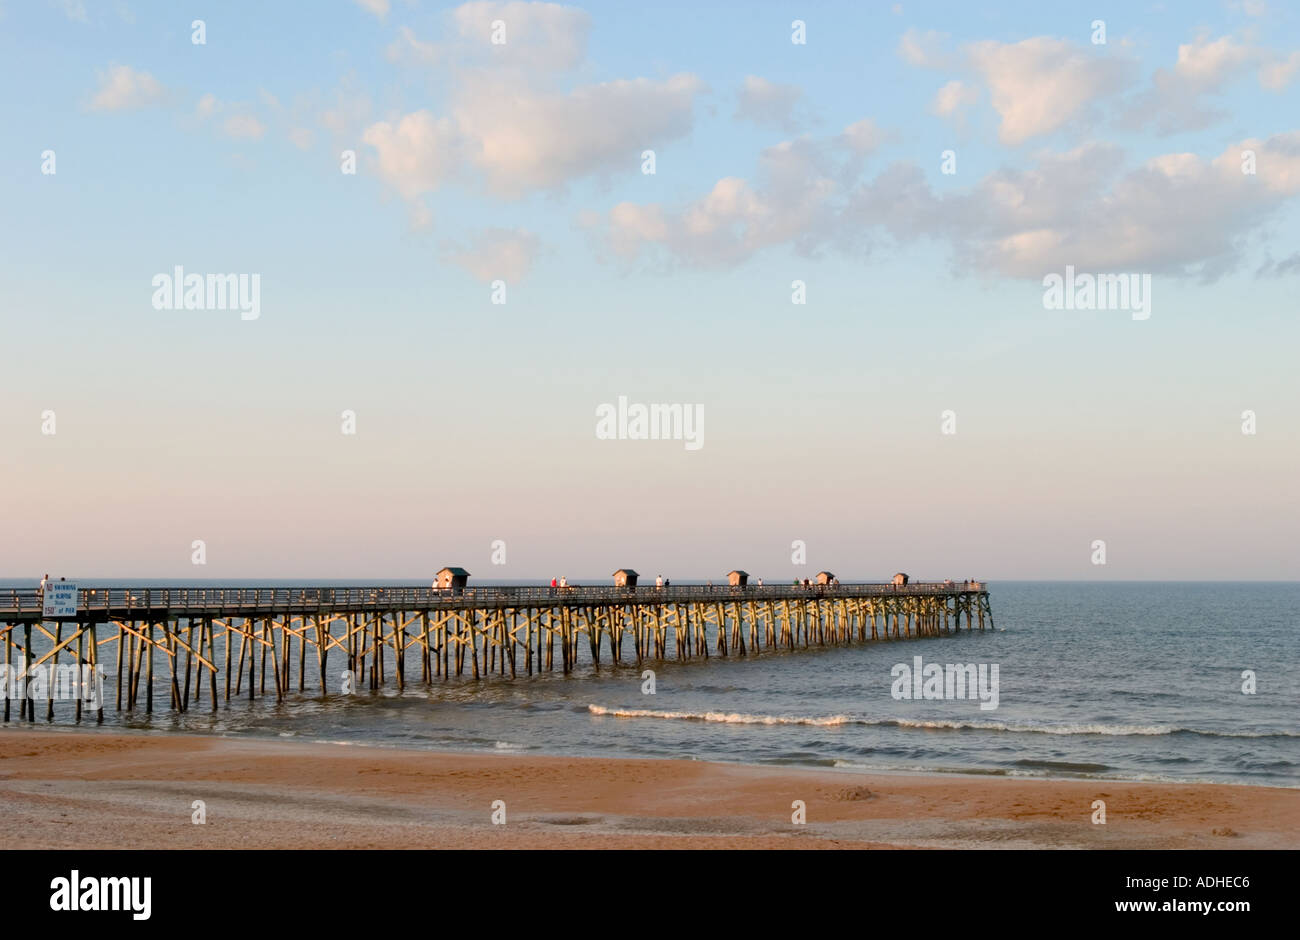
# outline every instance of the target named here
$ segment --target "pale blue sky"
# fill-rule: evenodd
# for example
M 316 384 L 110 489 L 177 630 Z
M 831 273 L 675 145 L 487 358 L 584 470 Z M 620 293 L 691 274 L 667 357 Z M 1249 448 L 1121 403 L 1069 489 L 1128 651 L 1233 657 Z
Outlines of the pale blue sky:
M 842 577 L 1137 578 L 1297 578 L 1297 287 L 1300 275 L 1300 25 L 1283 3 L 1089 4 L 610 4 L 252 4 L 180 11 L 165 2 L 0 2 L 5 145 L 0 151 L 1 573 L 160 577 L 406 577 L 461 563 L 479 576 L 602 578 L 620 564 L 688 579 L 742 567 L 770 578 L 792 577 L 790 541 L 807 541 L 810 572 L 828 566 Z M 1153 315 L 1043 309 L 1041 278 L 1069 263 L 1083 271 L 1152 273 Z M 702 404 L 706 445 L 595 439 L 595 408 L 618 399 Z M 150 279 L 178 265 L 193 273 L 259 273 L 262 313 L 154 310 Z M 490 46 L 486 23 L 506 20 L 506 46 Z M 488 280 L 508 279 L 508 303 L 492 305 Z M 488 564 L 492 539 L 506 540 L 508 565 Z M 1257 175 L 1238 172 L 1241 150 L 1257 150 Z M 208 565 L 191 565 L 191 540 L 207 542 Z M 1091 565 L 1093 539 L 1107 540 L 1108 565 Z M 358 434 L 340 434 L 341 410 L 357 412 Z M 790 304 L 792 280 L 807 282 L 808 304 Z M 939 434 L 944 409 L 957 412 L 957 435 Z M 357 175 L 339 172 L 343 149 L 357 152 Z M 205 17 L 206 45 L 190 42 L 193 18 Z M 790 43 L 793 19 L 807 23 L 807 45 Z M 957 151 L 957 174 L 939 172 L 945 149 Z M 1258 434 L 1240 433 L 1245 409 L 1257 412 Z M 656 150 L 657 173 L 640 173 L 645 148 Z M 1095 19 L 1106 20 L 1107 44 L 1090 42 Z M 57 434 L 41 434 L 43 411 L 56 412 Z M 43 151 L 56 152 L 57 173 L 41 174 Z

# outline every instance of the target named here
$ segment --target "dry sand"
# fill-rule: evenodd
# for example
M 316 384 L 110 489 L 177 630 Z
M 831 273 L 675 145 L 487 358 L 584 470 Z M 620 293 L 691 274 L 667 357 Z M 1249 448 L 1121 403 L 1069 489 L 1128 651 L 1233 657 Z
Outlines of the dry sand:
M 0 843 L 8 847 L 131 848 L 825 848 L 837 847 L 1300 848 L 1300 790 L 1249 786 L 867 774 L 684 761 L 466 754 L 198 736 L 40 731 L 11 727 L 0 731 Z M 807 824 L 791 824 L 792 801 L 806 804 Z M 1106 825 L 1091 822 L 1093 800 L 1106 802 Z M 506 803 L 506 825 L 492 825 L 493 801 Z M 206 824 L 192 823 L 194 800 L 206 803 Z

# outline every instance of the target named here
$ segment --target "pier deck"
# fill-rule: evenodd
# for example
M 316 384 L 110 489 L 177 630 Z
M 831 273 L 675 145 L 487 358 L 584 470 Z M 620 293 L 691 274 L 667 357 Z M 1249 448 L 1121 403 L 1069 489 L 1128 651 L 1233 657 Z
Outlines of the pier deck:
M 87 709 L 103 721 L 104 693 L 87 694 L 88 676 L 106 673 L 109 645 L 117 681 L 110 676 L 117 708 L 154 710 L 156 660 L 166 674 L 160 691 L 179 712 L 207 698 L 212 709 L 233 696 L 265 697 L 269 680 L 277 700 L 311 685 L 321 695 L 382 686 L 392 677 L 400 690 L 408 680 L 408 657 L 417 660 L 421 683 L 470 675 L 475 679 L 550 671 L 558 667 L 570 674 L 579 664 L 599 668 L 602 655 L 621 665 L 630 651 L 636 662 L 693 659 L 951 633 L 993 624 L 988 591 L 983 581 L 804 585 L 581 587 L 494 586 L 457 588 L 401 587 L 140 587 L 79 589 L 76 616 L 46 619 L 39 590 L 0 590 L 0 628 L 5 644 L 4 720 L 10 720 L 11 701 L 20 702 L 20 717 L 33 718 L 37 700 L 45 698 L 46 719 L 54 719 L 54 701 L 74 700 L 77 721 Z M 328 654 L 336 649 L 345 662 L 331 674 Z

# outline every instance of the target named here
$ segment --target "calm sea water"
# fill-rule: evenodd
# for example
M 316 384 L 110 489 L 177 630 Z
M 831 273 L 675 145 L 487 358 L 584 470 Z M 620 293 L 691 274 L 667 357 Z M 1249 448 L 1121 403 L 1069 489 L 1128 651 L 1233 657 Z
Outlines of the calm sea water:
M 105 728 L 291 738 L 354 745 L 612 756 L 663 757 L 878 770 L 1300 785 L 1300 583 L 1100 583 L 994 582 L 990 589 L 997 630 L 932 638 L 656 665 L 656 695 L 643 694 L 641 672 L 634 664 L 517 679 L 455 680 L 426 687 L 418 682 L 418 662 L 408 660 L 409 687 L 348 695 L 294 692 L 282 705 L 271 699 L 193 706 L 187 715 L 115 713 L 110 675 Z M 983 711 L 978 700 L 910 701 L 893 698 L 891 668 L 916 656 L 938 664 L 998 664 L 998 708 Z M 1244 670 L 1256 673 L 1256 693 L 1242 694 Z M 165 678 L 158 680 L 156 701 L 167 702 Z M 315 680 L 314 656 L 309 655 L 308 686 Z M 0 581 L 0 586 L 27 586 L 30 582 Z M 303 582 L 239 582 L 250 586 Z

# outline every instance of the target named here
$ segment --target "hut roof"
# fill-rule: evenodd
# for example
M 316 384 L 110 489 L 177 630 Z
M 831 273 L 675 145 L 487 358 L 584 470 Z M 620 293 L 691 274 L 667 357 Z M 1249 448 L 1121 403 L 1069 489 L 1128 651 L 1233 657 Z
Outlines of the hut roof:
M 627 568 L 620 568 L 613 573 L 613 575 L 624 574 L 636 577 L 639 577 L 638 573 L 633 569 Z
M 730 572 L 729 571 L 729 575 L 739 575 L 747 577 L 749 576 L 749 573 L 741 569 L 737 569 Z
M 450 566 L 440 569 L 436 574 L 441 574 L 445 572 L 452 574 L 454 576 L 463 576 L 467 577 L 471 575 L 467 570 L 461 567 L 455 567 Z
M 826 571 L 818 572 L 818 576 L 825 575 L 828 577 L 834 577 L 833 573 Z

